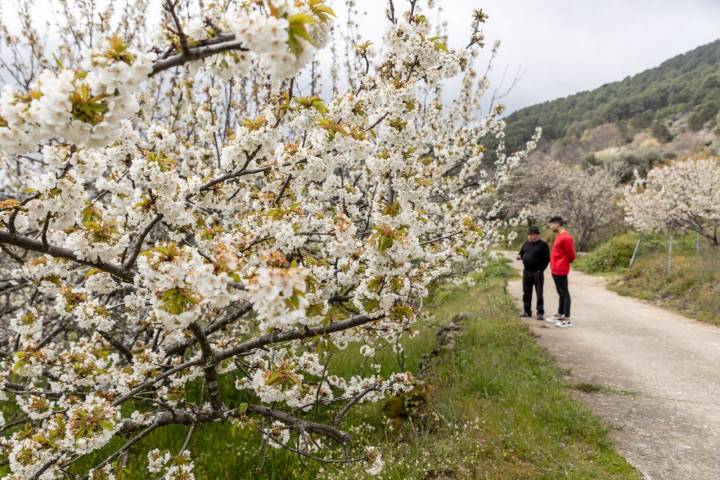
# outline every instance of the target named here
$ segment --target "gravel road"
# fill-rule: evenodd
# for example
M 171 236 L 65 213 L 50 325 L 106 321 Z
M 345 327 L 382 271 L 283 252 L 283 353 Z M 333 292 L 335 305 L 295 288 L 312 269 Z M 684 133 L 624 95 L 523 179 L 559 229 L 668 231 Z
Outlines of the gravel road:
M 648 480 L 720 480 L 720 328 L 698 322 L 641 301 L 621 296 L 607 290 L 603 278 L 572 272 L 570 278 L 570 287 L 573 303 L 573 329 L 563 329 L 533 319 L 528 321 L 540 344 L 549 351 L 561 367 L 569 372 L 569 381 L 602 387 L 598 393 L 577 393 L 577 397 L 608 423 L 615 446 Z M 545 282 L 546 312 L 551 315 L 557 310 L 557 298 L 551 276 L 547 271 Z M 520 302 L 522 286 L 519 280 L 513 280 L 508 287 L 510 293 Z M 520 262 L 513 262 L 516 268 L 521 268 Z

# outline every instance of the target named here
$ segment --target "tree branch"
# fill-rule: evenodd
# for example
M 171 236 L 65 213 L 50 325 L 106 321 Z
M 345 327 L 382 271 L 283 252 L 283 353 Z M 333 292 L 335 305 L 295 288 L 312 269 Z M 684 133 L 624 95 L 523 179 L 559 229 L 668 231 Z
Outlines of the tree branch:
M 114 452 L 97 465 L 93 470 L 98 470 L 110 463 L 116 458 L 124 452 L 130 449 L 135 444 L 160 426 L 156 423 L 152 423 L 137 435 L 128 441 L 120 448 Z M 78 456 L 63 466 L 66 467 L 78 459 L 83 457 Z
M 133 354 L 131 350 L 121 342 L 112 337 L 111 335 L 106 332 L 100 331 L 98 329 L 98 333 L 109 343 L 125 357 L 128 362 L 132 362 L 133 358 Z
M 346 443 L 352 439 L 348 434 L 337 429 L 329 425 L 305 420 L 290 415 L 284 412 L 260 405 L 250 405 L 247 410 L 248 412 L 255 413 L 278 420 L 290 427 L 299 431 L 317 433 L 333 439 L 340 443 Z
M 282 186 L 280 191 L 277 195 L 274 201 L 274 205 L 279 205 L 280 202 L 293 177 L 292 174 L 288 174 L 288 175 Z
M 24 265 L 24 260 L 19 256 L 14 253 L 8 248 L 2 244 L 0 242 L 0 251 L 1 251 L 6 254 L 11 258 L 17 263 L 21 265 Z
M 127 270 L 133 267 L 136 260 L 142 249 L 143 242 L 147 236 L 151 231 L 163 218 L 163 214 L 157 214 L 154 218 L 145 228 L 140 234 L 137 239 L 133 248 L 132 252 L 130 256 L 123 265 L 123 268 Z
M 369 317 L 365 315 L 358 315 L 349 319 L 331 324 L 326 326 L 321 326 L 267 334 L 242 343 L 234 347 L 219 351 L 216 355 L 219 361 L 269 345 L 295 340 L 304 339 L 343 331 L 348 329 L 377 321 L 383 317 Z
M 227 174 L 212 180 L 204 185 L 200 187 L 199 191 L 204 192 L 211 189 L 212 187 L 216 185 L 232 179 L 238 178 L 242 176 L 247 175 L 258 173 L 263 173 L 269 171 L 271 167 L 265 167 L 256 169 L 233 172 Z
M 51 245 L 44 246 L 42 241 L 19 235 L 0 231 L 0 243 L 11 245 L 27 250 L 48 254 L 54 257 L 67 259 L 88 266 L 93 267 L 117 277 L 128 283 L 132 283 L 133 279 L 133 273 L 116 264 L 85 260 L 78 258 L 75 253 L 68 249 Z
M 223 405 L 219 390 L 219 380 L 217 371 L 215 367 L 217 363 L 211 346 L 202 328 L 196 322 L 192 322 L 189 327 L 192 332 L 197 339 L 200 346 L 202 356 L 204 373 L 206 381 L 206 385 L 210 399 L 210 403 L 214 411 L 222 411 Z
M 163 3 L 163 8 L 168 14 L 171 18 L 174 24 L 175 24 L 176 32 L 175 32 L 178 36 L 180 42 L 180 46 L 182 51 L 184 55 L 189 55 L 188 41 L 187 36 L 184 31 L 181 23 L 178 17 L 176 12 L 177 0 L 174 1 L 166 0 Z
M 49 246 L 47 238 L 47 233 L 49 226 L 50 221 L 52 217 L 51 213 L 48 212 L 45 219 L 42 230 L 41 236 L 42 244 L 45 249 L 49 249 Z
M 394 24 L 398 23 L 397 22 L 395 14 L 395 9 L 394 2 L 393 0 L 389 0 L 388 10 L 387 13 L 387 17 L 390 22 Z
M 119 405 L 141 392 L 162 380 L 191 367 L 199 365 L 202 363 L 202 359 L 198 358 L 199 359 L 190 360 L 185 362 L 165 371 L 157 376 L 150 379 L 131 390 L 129 392 L 113 401 L 112 405 L 115 406 Z
M 369 393 L 373 391 L 377 391 L 380 387 L 377 385 L 373 385 L 360 392 L 351 399 L 335 416 L 333 421 L 334 425 L 339 425 L 342 419 L 349 411 L 356 404 Z
M 155 61 L 152 71 L 149 76 L 151 77 L 161 72 L 180 65 L 193 61 L 201 60 L 214 55 L 228 51 L 248 51 L 248 49 L 242 46 L 241 42 L 235 39 L 235 35 L 231 34 L 217 36 L 219 42 L 198 47 L 190 48 L 185 52 L 163 59 Z
M 365 132 L 373 130 L 376 126 L 377 126 L 384 120 L 388 117 L 389 113 L 385 112 L 387 113 L 384 114 L 380 117 L 370 126 L 365 129 Z
M 212 422 L 218 420 L 241 416 L 247 413 L 252 413 L 275 419 L 295 430 L 320 434 L 344 444 L 351 440 L 350 435 L 332 426 L 302 419 L 281 411 L 261 405 L 251 404 L 245 410 L 235 409 L 220 411 L 200 410 L 202 411 L 180 410 L 160 413 L 151 424 L 157 427 L 174 424 L 193 425 Z M 126 435 L 147 427 L 143 424 L 129 420 L 123 424 L 118 433 L 122 435 Z
M 252 310 L 252 304 L 246 304 L 238 309 L 237 311 L 227 314 L 226 316 L 211 323 L 205 328 L 204 333 L 207 337 L 208 336 L 241 318 Z M 187 348 L 193 345 L 198 341 L 196 337 L 191 337 L 165 349 L 166 356 L 170 356 L 183 353 L 182 352 Z
M 346 320 L 328 325 L 274 333 L 262 336 L 242 343 L 236 346 L 215 353 L 215 361 L 220 362 L 228 358 L 269 345 L 295 340 L 304 339 L 338 332 L 377 321 L 383 317 L 370 317 L 363 315 L 359 315 Z M 118 405 L 162 380 L 191 367 L 203 364 L 203 358 L 197 358 L 185 362 L 166 371 L 134 388 L 129 392 L 113 401 L 113 405 Z

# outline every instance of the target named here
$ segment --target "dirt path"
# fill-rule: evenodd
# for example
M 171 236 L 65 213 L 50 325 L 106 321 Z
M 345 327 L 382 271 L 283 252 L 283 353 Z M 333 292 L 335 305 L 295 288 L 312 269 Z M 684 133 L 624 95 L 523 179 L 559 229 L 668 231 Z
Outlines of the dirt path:
M 600 393 L 578 393 L 578 397 L 610 425 L 612 437 L 619 451 L 650 480 L 720 480 L 720 328 L 700 323 L 651 305 L 610 292 L 604 287 L 605 279 L 573 272 L 570 277 L 570 287 L 573 303 L 573 329 L 560 329 L 547 322 L 528 321 L 540 344 L 554 356 L 561 367 L 569 370 L 570 381 L 606 387 Z M 545 281 L 546 312 L 551 315 L 557 311 L 557 297 L 549 271 Z M 521 301 L 521 282 L 517 280 L 508 284 L 511 294 Z

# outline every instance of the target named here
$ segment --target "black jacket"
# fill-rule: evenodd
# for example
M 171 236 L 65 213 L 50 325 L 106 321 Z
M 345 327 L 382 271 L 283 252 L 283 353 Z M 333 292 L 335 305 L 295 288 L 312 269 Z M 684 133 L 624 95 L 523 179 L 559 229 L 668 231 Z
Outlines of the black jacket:
M 526 241 L 520 250 L 519 254 L 522 258 L 525 270 L 535 272 L 540 271 L 544 271 L 547 267 L 550 261 L 550 252 L 548 244 L 544 240 L 539 240 L 535 242 Z

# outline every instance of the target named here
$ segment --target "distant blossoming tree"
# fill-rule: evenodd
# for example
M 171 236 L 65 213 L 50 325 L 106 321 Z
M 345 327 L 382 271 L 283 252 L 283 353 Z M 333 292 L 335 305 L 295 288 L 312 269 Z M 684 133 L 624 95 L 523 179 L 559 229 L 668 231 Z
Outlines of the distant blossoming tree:
M 634 184 L 625 189 L 624 206 L 626 210 L 626 219 L 629 224 L 640 230 L 650 231 L 670 228 L 694 232 L 705 238 L 714 246 L 720 246 L 720 160 L 715 157 L 684 160 L 650 170 L 646 179 L 637 178 Z
M 371 358 L 378 348 L 399 348 L 398 338 L 411 333 L 419 306 L 434 281 L 480 267 L 487 249 L 500 239 L 496 189 L 536 142 L 533 138 L 522 152 L 505 153 L 499 109 L 479 117 L 479 99 L 488 82 L 474 71 L 485 15 L 477 11 L 468 48 L 450 51 L 442 34 L 434 34 L 418 0 L 410 0 L 404 13 L 391 0 L 387 7 L 388 27 L 381 50 L 364 41 L 348 51 L 346 83 L 332 70 L 333 95 L 322 95 L 315 54 L 328 43 L 336 53 L 332 27 L 336 12 L 322 0 L 209 2 L 197 0 L 163 0 L 160 25 L 150 26 L 143 17 L 154 1 L 128 0 L 97 5 L 74 0 L 51 2 L 57 22 L 38 31 L 32 1 L 18 1 L 19 34 L 8 26 L 1 29 L 4 87 L 0 102 L 0 400 L 16 406 L 1 422 L 0 454 L 12 469 L 8 479 L 56 479 L 89 453 L 105 447 L 106 456 L 86 473 L 92 479 L 113 478 L 116 460 L 150 432 L 175 424 L 194 425 L 218 421 L 254 427 L 271 445 L 334 463 L 366 461 L 369 474 L 382 469 L 382 452 L 371 446 L 354 445 L 342 422 L 351 407 L 414 388 L 410 373 L 343 377 L 329 374 L 332 351 L 352 346 Z M 148 472 L 164 479 L 193 479 L 192 453 L 148 452 Z M 494 172 L 481 171 L 483 137 L 500 140 Z M 457 100 L 446 107 L 441 103 L 442 81 L 459 74 L 464 78 Z M 319 422 L 310 413 L 320 404 L 332 412 L 332 421 Z M 242 403 L 223 396 L 220 381 L 241 391 Z
M 507 189 L 506 205 L 515 209 L 525 209 L 529 216 L 543 222 L 555 215 L 560 215 L 566 220 L 575 237 L 579 248 L 584 249 L 603 239 L 618 224 L 622 214 L 619 204 L 621 192 L 618 188 L 619 178 L 615 173 L 603 168 L 587 170 L 574 165 L 563 164 L 557 161 L 537 161 L 528 163 L 516 171 L 512 182 Z

